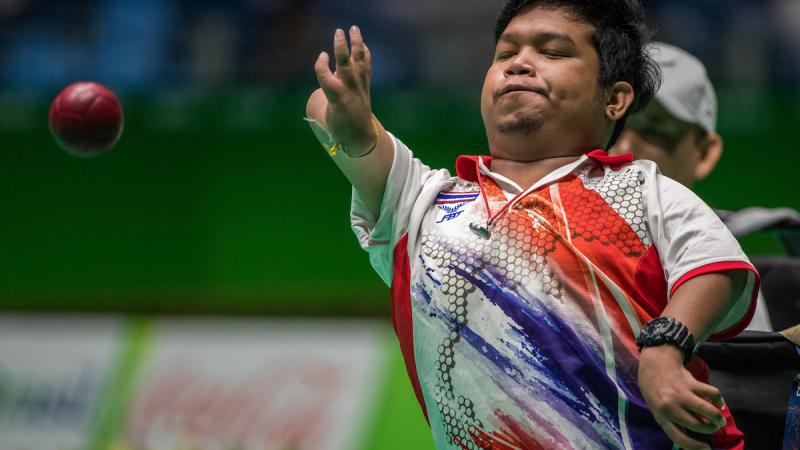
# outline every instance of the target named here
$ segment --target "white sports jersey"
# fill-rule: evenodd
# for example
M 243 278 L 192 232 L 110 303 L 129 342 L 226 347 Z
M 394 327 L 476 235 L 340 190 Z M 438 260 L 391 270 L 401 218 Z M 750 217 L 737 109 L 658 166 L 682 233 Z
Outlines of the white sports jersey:
M 491 171 L 491 157 L 459 157 L 456 178 L 445 170 L 430 170 L 395 138 L 395 154 L 378 218 L 371 215 L 355 190 L 351 214 L 353 229 L 377 272 L 393 291 L 393 319 L 413 385 L 431 426 L 437 449 L 531 449 L 672 448 L 669 440 L 653 419 L 637 387 L 638 351 L 635 340 L 643 323 L 660 315 L 671 294 L 686 280 L 705 273 L 739 269 L 750 271 L 747 287 L 714 333 L 717 339 L 732 335 L 744 328 L 752 315 L 758 278 L 744 253 L 715 213 L 686 188 L 662 175 L 651 161 L 630 162 L 629 156 L 609 157 L 600 149 L 556 170 L 524 191 L 512 181 Z M 742 438 L 733 425 L 726 431 L 730 442 L 717 441 L 716 448 L 736 448 L 731 437 Z

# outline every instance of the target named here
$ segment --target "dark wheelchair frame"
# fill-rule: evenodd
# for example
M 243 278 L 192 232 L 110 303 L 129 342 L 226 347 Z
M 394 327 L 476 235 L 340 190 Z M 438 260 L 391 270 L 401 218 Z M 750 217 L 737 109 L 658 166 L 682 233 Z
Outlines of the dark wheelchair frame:
M 705 342 L 698 348 L 698 354 L 710 366 L 710 382 L 721 390 L 737 424 L 744 434 L 746 450 L 779 450 L 783 448 L 800 448 L 800 443 L 784 443 L 783 439 L 787 421 L 787 411 L 795 380 L 800 372 L 800 356 L 797 345 L 779 332 L 744 331 L 737 336 L 724 342 Z M 750 258 L 761 276 L 762 290 L 772 325 L 774 330 L 785 330 L 800 323 L 800 224 L 795 220 L 783 220 L 746 232 L 761 231 L 771 232 L 780 240 L 788 255 Z M 737 237 L 743 236 L 731 227 Z

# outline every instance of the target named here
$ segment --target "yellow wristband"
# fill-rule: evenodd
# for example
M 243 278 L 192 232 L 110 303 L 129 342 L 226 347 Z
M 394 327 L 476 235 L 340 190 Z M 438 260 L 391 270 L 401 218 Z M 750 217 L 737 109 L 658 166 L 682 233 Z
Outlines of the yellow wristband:
M 309 123 L 313 132 L 325 150 L 331 157 L 335 157 L 339 150 L 340 150 L 352 158 L 360 158 L 365 156 L 372 152 L 377 146 L 380 135 L 379 125 L 376 119 L 372 117 L 373 130 L 375 134 L 375 142 L 369 150 L 363 154 L 355 157 L 351 157 L 345 145 L 335 142 L 329 132 L 319 124 L 316 120 L 308 118 L 303 119 Z
M 375 141 L 372 147 L 364 153 L 360 155 L 356 156 L 352 156 L 345 145 L 337 143 L 335 143 L 328 149 L 328 152 L 331 157 L 335 156 L 337 151 L 340 150 L 346 154 L 351 158 L 355 159 L 365 157 L 377 148 L 378 142 L 380 137 L 380 133 L 377 120 L 373 116 L 371 119 L 375 136 Z

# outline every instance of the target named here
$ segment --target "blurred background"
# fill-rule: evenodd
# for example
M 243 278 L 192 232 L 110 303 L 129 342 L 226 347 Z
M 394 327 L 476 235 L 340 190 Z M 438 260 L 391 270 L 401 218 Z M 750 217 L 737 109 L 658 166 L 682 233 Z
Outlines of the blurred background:
M 480 86 L 492 55 L 494 21 L 502 0 L 304 0 L 0 0 L 0 345 L 0 449 L 432 449 L 425 420 L 413 396 L 391 327 L 388 289 L 375 274 L 349 228 L 349 187 L 302 120 L 307 96 L 316 86 L 312 65 L 320 50 L 330 50 L 333 29 L 358 23 L 374 56 L 373 102 L 376 115 L 429 166 L 452 168 L 456 155 L 487 152 L 479 111 Z M 727 145 L 720 166 L 695 189 L 713 207 L 730 209 L 757 206 L 800 208 L 795 172 L 800 162 L 795 135 L 800 122 L 800 2 L 794 0 L 644 0 L 658 39 L 687 49 L 706 64 L 720 100 L 719 130 Z M 105 84 L 121 97 L 127 118 L 121 142 L 110 153 L 87 161 L 59 151 L 47 129 L 48 103 L 67 83 L 89 79 Z M 741 242 L 750 255 L 782 252 L 774 237 L 755 235 Z

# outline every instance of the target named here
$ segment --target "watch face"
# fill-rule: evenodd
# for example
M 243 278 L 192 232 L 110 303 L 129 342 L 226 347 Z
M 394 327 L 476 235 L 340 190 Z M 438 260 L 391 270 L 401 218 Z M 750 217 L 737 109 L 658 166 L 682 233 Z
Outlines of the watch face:
M 664 333 L 670 330 L 672 325 L 672 321 L 668 318 L 664 317 L 659 317 L 652 321 L 651 325 L 652 325 L 651 333 L 658 334 Z
M 694 342 L 691 334 L 687 327 L 671 317 L 659 317 L 650 321 L 643 327 L 636 343 L 641 347 L 656 346 L 667 344 L 671 344 L 677 347 L 683 352 L 685 357 L 684 364 L 686 364 L 694 351 Z
M 637 340 L 640 346 L 652 346 L 661 345 L 667 342 L 666 338 L 673 325 L 672 319 L 668 317 L 658 317 L 646 324 L 642 331 L 640 336 Z

